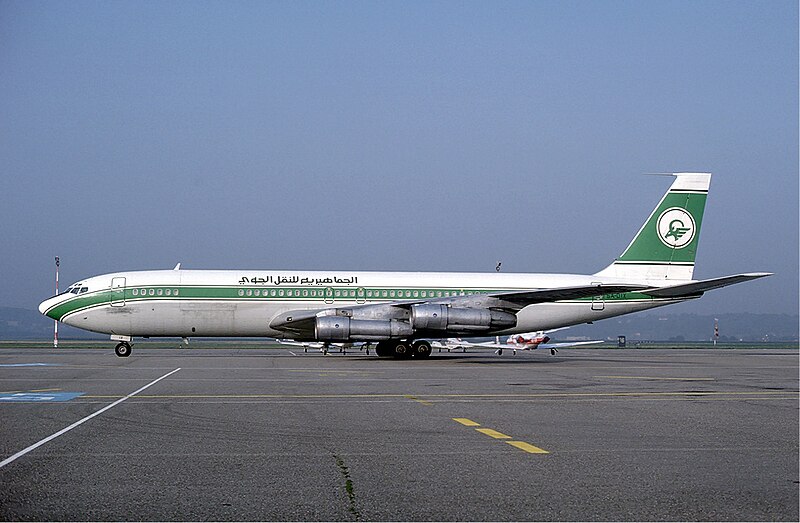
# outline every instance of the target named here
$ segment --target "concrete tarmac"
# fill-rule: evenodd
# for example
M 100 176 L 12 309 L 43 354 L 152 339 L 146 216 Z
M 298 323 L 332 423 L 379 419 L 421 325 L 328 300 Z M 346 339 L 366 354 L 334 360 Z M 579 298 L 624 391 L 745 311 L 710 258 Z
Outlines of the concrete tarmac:
M 359 352 L 326 356 L 296 348 L 267 350 L 207 349 L 167 350 L 135 348 L 130 358 L 118 358 L 108 349 L 0 349 L 0 461 L 0 520 L 308 520 L 361 521 L 384 520 L 749 520 L 798 521 L 798 350 L 755 350 L 565 349 L 555 356 L 542 352 L 496 355 L 489 353 L 437 353 L 423 361 L 382 359 Z M 31 449 L 36 444 L 71 426 L 67 431 Z

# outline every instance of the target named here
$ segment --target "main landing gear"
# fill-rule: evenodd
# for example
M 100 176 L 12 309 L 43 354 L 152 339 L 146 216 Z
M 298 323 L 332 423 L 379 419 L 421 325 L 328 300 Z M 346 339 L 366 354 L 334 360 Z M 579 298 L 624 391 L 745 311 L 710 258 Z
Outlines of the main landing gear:
M 126 357 L 130 356 L 132 349 L 131 344 L 126 341 L 121 341 L 115 348 L 115 352 L 117 356 L 122 357 Z
M 413 342 L 402 340 L 389 340 L 379 342 L 375 348 L 376 354 L 380 357 L 393 357 L 399 359 L 408 359 L 413 357 L 421 359 L 428 358 L 432 351 L 431 344 L 425 340 L 417 340 Z

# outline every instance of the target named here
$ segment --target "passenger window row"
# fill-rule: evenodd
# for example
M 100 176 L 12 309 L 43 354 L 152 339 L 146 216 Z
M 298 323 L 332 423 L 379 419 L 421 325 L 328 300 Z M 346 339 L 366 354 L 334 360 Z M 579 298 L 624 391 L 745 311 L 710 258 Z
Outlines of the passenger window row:
M 179 296 L 179 289 L 169 289 L 157 288 L 141 289 L 135 288 L 130 292 L 134 296 Z

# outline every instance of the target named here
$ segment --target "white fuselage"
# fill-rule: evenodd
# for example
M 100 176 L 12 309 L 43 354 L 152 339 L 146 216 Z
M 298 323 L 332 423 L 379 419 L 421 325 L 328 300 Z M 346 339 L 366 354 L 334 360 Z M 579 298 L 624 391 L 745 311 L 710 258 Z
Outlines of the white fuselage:
M 600 278 L 595 275 L 489 273 L 422 273 L 380 272 L 160 270 L 113 273 L 89 278 L 77 284 L 78 292 L 61 294 L 42 302 L 40 311 L 66 324 L 90 331 L 122 336 L 153 336 L 199 337 L 208 336 L 285 337 L 286 333 L 269 328 L 270 321 L 279 314 L 289 311 L 327 309 L 415 300 L 427 300 L 499 291 L 510 291 L 590 285 L 600 283 L 621 283 L 622 279 Z M 511 334 L 550 329 L 584 323 L 673 303 L 682 299 L 660 299 L 633 293 L 529 305 L 518 312 L 516 327 L 491 334 Z

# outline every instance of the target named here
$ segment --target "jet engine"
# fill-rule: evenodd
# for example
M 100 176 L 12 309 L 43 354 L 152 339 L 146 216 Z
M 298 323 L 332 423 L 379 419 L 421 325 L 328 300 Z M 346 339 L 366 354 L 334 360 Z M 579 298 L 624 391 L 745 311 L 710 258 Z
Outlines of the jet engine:
M 315 336 L 317 340 L 332 341 L 339 341 L 362 340 L 366 341 L 396 339 L 411 336 L 414 332 L 411 326 L 406 322 L 394 319 L 386 320 L 357 320 L 341 316 L 318 316 L 315 321 Z
M 411 325 L 415 330 L 468 331 L 477 331 L 495 329 L 510 328 L 516 326 L 517 320 L 516 315 L 502 311 L 480 308 L 455 308 L 440 304 L 421 304 L 413 306 L 410 319 Z

